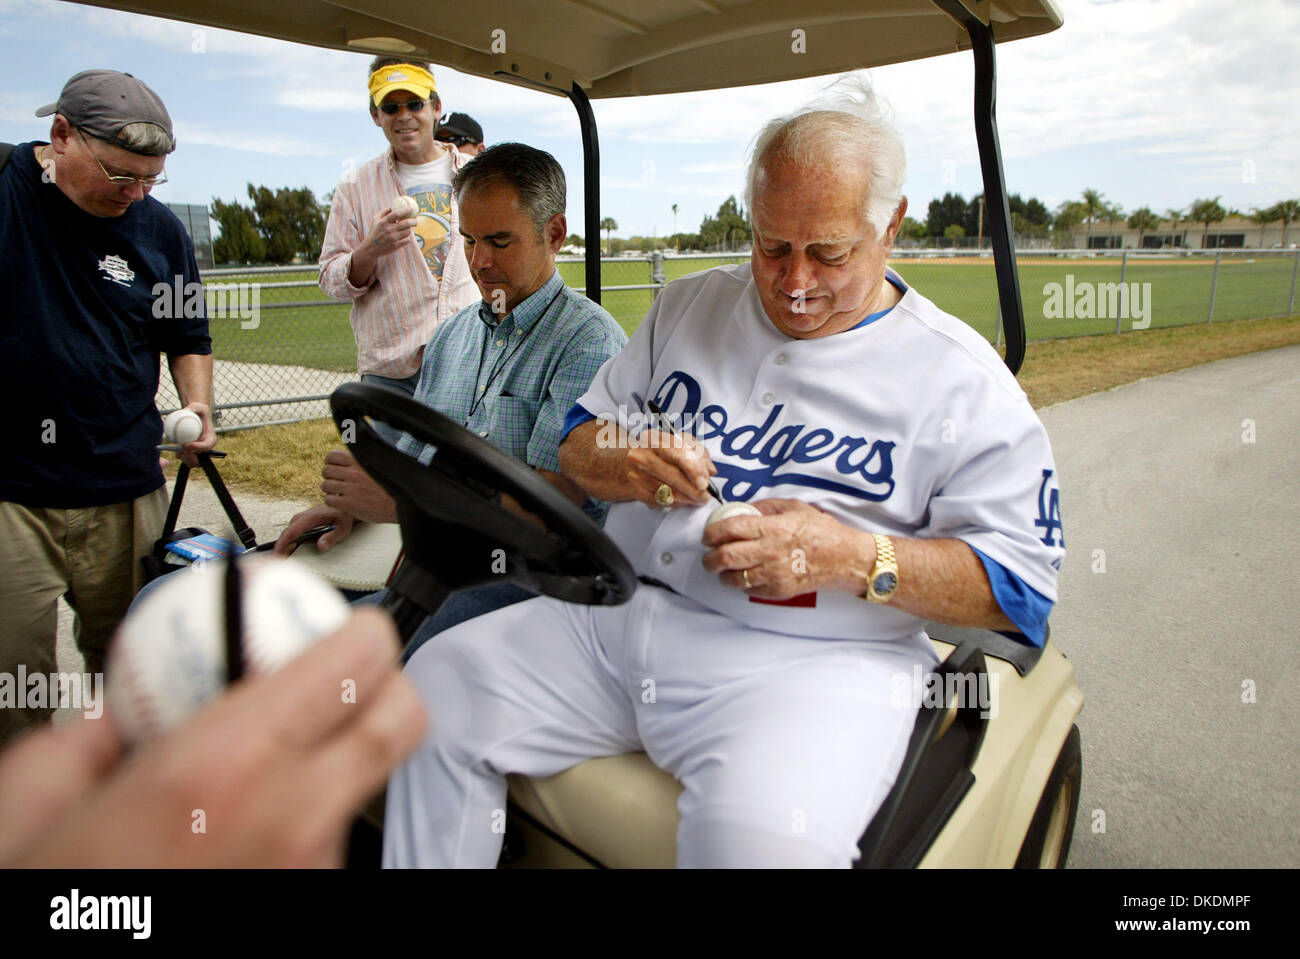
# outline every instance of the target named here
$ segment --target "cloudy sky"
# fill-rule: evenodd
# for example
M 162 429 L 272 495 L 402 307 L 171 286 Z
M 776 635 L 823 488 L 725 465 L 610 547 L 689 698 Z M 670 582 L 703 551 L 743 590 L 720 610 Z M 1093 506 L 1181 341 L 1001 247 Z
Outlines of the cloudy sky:
M 1292 0 L 1057 0 L 1066 22 L 1055 34 L 999 46 L 999 124 L 1009 187 L 1053 206 L 1092 187 L 1127 210 L 1183 208 L 1199 197 L 1221 196 L 1223 205 L 1245 210 L 1300 196 L 1300 4 Z M 34 108 L 55 99 L 65 79 L 81 69 L 109 67 L 133 73 L 151 85 L 169 105 L 182 146 L 168 161 L 169 183 L 154 191 L 164 201 L 209 203 L 213 197 L 246 199 L 245 185 L 307 186 L 323 197 L 348 165 L 378 154 L 385 144 L 365 109 L 365 57 L 206 29 L 199 52 L 191 25 L 91 8 L 59 0 L 0 0 L 0 140 L 18 142 L 47 137 L 49 121 L 33 118 Z M 677 228 L 691 231 L 731 193 L 740 195 L 747 142 L 763 120 L 812 98 L 825 79 L 706 93 L 594 102 L 601 137 L 603 210 L 619 222 L 618 235 L 664 235 L 673 231 L 672 203 L 678 203 Z M 872 70 L 875 88 L 892 103 L 909 149 L 908 196 L 919 219 L 931 199 L 951 190 L 970 197 L 981 189 L 971 118 L 972 64 L 967 54 Z M 581 233 L 581 147 L 576 117 L 568 101 L 435 67 L 444 109 L 468 112 L 482 123 L 489 142 L 512 138 L 554 152 L 570 176 L 570 229 Z

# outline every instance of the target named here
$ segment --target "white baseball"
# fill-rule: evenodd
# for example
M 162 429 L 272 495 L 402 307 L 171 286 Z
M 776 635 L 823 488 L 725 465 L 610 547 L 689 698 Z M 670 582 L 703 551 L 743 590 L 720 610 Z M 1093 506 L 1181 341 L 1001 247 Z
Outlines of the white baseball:
M 727 502 L 716 508 L 711 514 L 706 522 L 706 526 L 739 515 L 763 515 L 756 507 L 744 502 Z
M 225 689 L 224 616 L 225 561 L 212 561 L 169 574 L 165 582 L 150 593 L 119 627 L 109 651 L 107 705 L 128 742 L 137 743 L 160 736 L 178 725 Z M 350 610 L 338 592 L 298 564 L 271 558 L 241 560 L 245 669 L 249 674 L 271 672 L 344 623 Z
M 178 409 L 169 414 L 164 421 L 164 432 L 167 438 L 174 443 L 183 444 L 198 440 L 203 431 L 203 425 L 202 418 L 192 410 L 186 409 Z
M 419 207 L 417 201 L 412 197 L 405 195 L 400 195 L 393 202 L 391 206 L 392 211 L 404 218 L 411 218 L 416 217 L 419 211 Z

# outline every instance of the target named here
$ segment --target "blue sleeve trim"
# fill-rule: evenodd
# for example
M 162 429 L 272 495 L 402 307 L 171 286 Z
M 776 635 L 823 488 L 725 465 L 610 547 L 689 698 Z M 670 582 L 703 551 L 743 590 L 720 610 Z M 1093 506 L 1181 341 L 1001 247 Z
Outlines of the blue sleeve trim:
M 1004 613 L 1020 629 L 1020 634 L 1003 634 L 1039 648 L 1044 647 L 1047 620 L 1054 603 L 1035 590 L 1013 573 L 978 549 L 971 547 L 984 566 L 995 599 Z
M 575 403 L 571 410 L 566 414 L 561 435 L 561 442 L 576 428 L 586 422 L 597 419 L 594 415 L 586 410 L 580 403 Z

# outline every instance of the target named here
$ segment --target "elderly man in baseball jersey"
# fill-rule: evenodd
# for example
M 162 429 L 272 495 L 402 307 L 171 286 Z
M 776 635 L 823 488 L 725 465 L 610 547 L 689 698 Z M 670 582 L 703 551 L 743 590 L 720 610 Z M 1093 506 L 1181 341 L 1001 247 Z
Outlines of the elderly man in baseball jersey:
M 353 302 L 350 317 L 358 347 L 358 370 L 363 380 L 397 388 L 411 395 L 418 380 L 423 351 L 438 325 L 480 298 L 466 261 L 459 229 L 459 214 L 451 185 L 454 176 L 471 157 L 434 138 L 441 106 L 429 65 L 390 57 L 373 60 L 368 84 L 372 122 L 383 131 L 391 149 L 344 175 L 334 192 L 319 262 L 321 290 L 328 296 Z M 413 217 L 391 207 L 398 195 L 414 198 L 419 209 Z
M 914 723 L 915 708 L 892 695 L 899 678 L 936 661 L 922 626 L 927 619 L 1012 632 L 1041 645 L 1064 551 L 1048 437 L 1012 376 L 985 339 L 910 288 L 885 262 L 905 212 L 903 144 L 865 87 L 853 81 L 831 99 L 767 125 L 756 140 L 748 176 L 755 246 L 749 265 L 717 268 L 669 285 L 623 352 L 605 364 L 569 417 L 561 469 L 591 495 L 613 503 L 605 529 L 627 554 L 644 583 L 625 607 L 583 607 L 540 597 L 446 631 L 412 658 L 407 670 L 432 712 L 431 733 L 390 781 L 384 855 L 386 865 L 493 865 L 500 849 L 493 811 L 505 807 L 505 774 L 552 775 L 586 758 L 642 750 L 683 784 L 676 858 L 680 866 L 849 866 L 857 854 L 857 841 L 894 781 Z M 759 511 L 707 525 L 711 479 L 726 499 L 752 504 Z M 675 445 L 641 416 L 649 399 L 667 411 L 688 435 Z

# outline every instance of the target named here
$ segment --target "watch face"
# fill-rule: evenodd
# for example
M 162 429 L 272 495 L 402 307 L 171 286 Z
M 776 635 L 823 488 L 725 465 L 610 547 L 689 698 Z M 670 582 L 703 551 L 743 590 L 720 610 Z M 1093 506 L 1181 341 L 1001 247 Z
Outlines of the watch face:
M 898 582 L 898 577 L 892 572 L 886 571 L 877 576 L 873 583 L 873 589 L 876 594 L 881 595 L 889 595 L 897 588 Z

